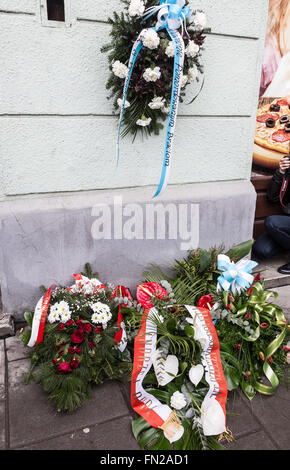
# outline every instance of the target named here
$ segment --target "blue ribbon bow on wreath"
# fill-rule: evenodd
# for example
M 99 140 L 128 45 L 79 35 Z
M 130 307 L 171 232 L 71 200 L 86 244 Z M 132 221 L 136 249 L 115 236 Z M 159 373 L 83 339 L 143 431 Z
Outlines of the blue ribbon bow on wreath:
M 158 196 L 167 186 L 171 164 L 171 158 L 178 106 L 182 82 L 184 60 L 185 48 L 183 38 L 183 30 L 186 29 L 186 18 L 190 18 L 190 10 L 189 6 L 184 8 L 185 0 L 160 0 L 160 5 L 149 8 L 145 11 L 143 22 L 153 15 L 158 13 L 158 20 L 155 27 L 150 29 L 157 31 L 165 28 L 174 44 L 175 53 L 174 58 L 174 68 L 170 108 L 166 135 L 166 139 L 162 170 L 159 185 L 154 197 Z M 144 34 L 149 28 L 142 30 L 133 46 L 128 66 L 128 75 L 125 81 L 123 93 L 123 97 L 118 132 L 118 150 L 117 167 L 119 162 L 120 150 L 120 139 L 122 122 L 124 114 L 127 93 L 135 62 L 139 53 L 143 46 L 143 42 Z M 177 30 L 182 26 L 182 36 Z
M 220 254 L 218 257 L 217 269 L 224 272 L 218 279 L 217 291 L 222 289 L 226 291 L 230 290 L 235 294 L 236 292 L 240 293 L 241 291 L 246 289 L 250 287 L 255 277 L 251 274 L 253 269 L 259 264 L 255 261 L 247 260 L 241 260 L 237 263 L 232 262 L 228 256 Z

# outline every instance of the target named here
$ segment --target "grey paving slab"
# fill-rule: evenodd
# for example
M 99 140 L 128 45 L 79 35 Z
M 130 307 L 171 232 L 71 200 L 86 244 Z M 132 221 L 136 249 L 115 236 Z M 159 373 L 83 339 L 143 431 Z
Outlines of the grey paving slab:
M 129 412 L 119 387 L 117 383 L 109 382 L 93 389 L 93 398 L 86 401 L 82 407 L 75 412 L 70 414 L 63 414 L 57 413 L 48 396 L 42 389 L 40 385 L 32 382 L 27 385 L 23 385 L 23 372 L 28 370 L 29 364 L 27 360 L 14 361 L 9 363 L 9 409 L 10 431 L 10 439 L 11 447 L 19 447 L 31 442 L 54 437 L 55 435 L 72 433 L 75 430 L 84 427 L 89 427 L 120 416 L 128 415 Z
M 3 400 L 5 396 L 5 342 L 2 338 L 2 340 L 0 340 L 0 400 Z
M 289 261 L 289 258 L 286 253 L 285 255 L 279 255 L 267 260 L 262 260 L 264 261 L 256 260 L 259 264 L 256 270 L 266 270 L 262 273 L 265 280 L 267 288 L 278 287 L 290 284 L 290 275 L 283 275 L 277 272 L 277 268 L 282 265 Z
M 248 433 L 252 433 L 261 430 L 261 426 L 260 424 L 252 412 L 245 404 L 240 392 L 234 391 L 229 394 L 229 398 L 227 402 L 226 408 L 227 414 L 227 425 L 233 434 L 234 437 L 237 438 L 241 435 Z
M 24 344 L 19 338 L 19 332 L 16 332 L 18 333 L 14 336 L 7 338 L 6 339 L 6 345 L 7 357 L 8 361 L 23 359 L 27 357 L 29 350 L 30 349 L 26 346 Z
M 284 450 L 290 450 L 290 386 L 286 384 L 281 384 L 274 395 L 270 397 L 264 396 L 258 394 L 251 403 L 252 411 L 254 415 L 271 436 L 277 447 L 278 448 Z M 242 397 L 246 406 L 246 398 Z
M 5 448 L 5 403 L 2 399 L 0 402 L 0 450 L 6 449 Z
M 125 416 L 116 420 L 89 427 L 89 432 L 85 433 L 82 429 L 72 433 L 26 446 L 21 449 L 30 450 L 140 450 L 139 446 L 132 434 L 131 427 L 131 417 Z
M 239 438 L 235 441 L 229 444 L 225 445 L 226 449 L 231 450 L 277 450 L 277 448 L 266 434 L 265 432 L 261 431 L 255 433 L 244 436 Z

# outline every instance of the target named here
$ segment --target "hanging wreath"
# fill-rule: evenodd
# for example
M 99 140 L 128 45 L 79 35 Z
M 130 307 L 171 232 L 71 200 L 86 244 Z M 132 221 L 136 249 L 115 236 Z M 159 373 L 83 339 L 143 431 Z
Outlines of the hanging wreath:
M 109 22 L 112 27 L 110 35 L 113 40 L 102 48 L 102 52 L 109 52 L 108 57 L 111 73 L 106 86 L 111 92 L 108 98 L 114 98 L 114 109 L 119 113 L 122 106 L 124 80 L 128 77 L 128 63 L 132 47 L 142 30 L 148 28 L 143 38 L 143 47 L 134 66 L 127 94 L 123 119 L 124 126 L 122 136 L 132 132 L 134 138 L 138 132 L 148 135 L 152 133 L 157 135 L 163 127 L 162 123 L 168 116 L 170 109 L 171 95 L 173 79 L 175 50 L 174 44 L 166 30 L 153 31 L 156 23 L 156 16 L 152 14 L 146 21 L 141 20 L 151 8 L 156 7 L 156 0 L 122 0 L 125 6 L 125 11 L 119 14 L 115 12 Z M 188 0 L 184 4 L 183 11 L 186 16 L 187 24 L 183 29 L 182 37 L 185 45 L 185 56 L 180 100 L 185 96 L 185 88 L 194 81 L 199 81 L 199 75 L 203 73 L 203 68 L 201 64 L 201 57 L 206 33 L 210 31 L 206 26 L 206 15 L 199 10 L 190 15 Z M 179 0 L 167 0 L 169 5 L 178 6 Z

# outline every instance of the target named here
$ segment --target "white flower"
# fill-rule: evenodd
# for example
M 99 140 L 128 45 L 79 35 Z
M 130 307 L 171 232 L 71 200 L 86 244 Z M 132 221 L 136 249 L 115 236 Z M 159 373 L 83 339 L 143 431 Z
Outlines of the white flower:
M 91 321 L 94 323 L 98 323 L 99 321 L 99 314 L 97 313 L 93 313 L 93 315 L 91 317 Z
M 188 82 L 192 82 L 193 81 L 197 78 L 198 74 L 198 70 L 196 66 L 195 65 L 189 69 L 188 72 Z
M 167 105 L 162 108 L 162 112 L 166 113 L 164 114 L 169 114 L 170 110 L 170 105 Z
M 152 81 L 154 82 L 158 80 L 161 76 L 160 67 L 155 67 L 154 69 L 150 68 L 147 68 L 143 74 L 143 78 L 148 82 Z
M 189 372 L 189 378 L 192 383 L 193 383 L 196 387 L 202 378 L 204 373 L 204 367 L 201 365 L 203 364 L 199 364 L 195 366 L 192 366 Z
M 58 305 L 58 314 L 60 315 L 61 319 L 62 322 L 65 323 L 71 318 L 71 314 L 68 303 L 64 301 L 61 301 Z
M 286 357 L 287 364 L 290 364 L 290 354 L 288 351 L 287 355 L 287 359 Z
M 188 79 L 187 75 L 183 75 L 182 78 L 181 82 L 181 86 L 182 88 L 187 84 L 188 80 Z
M 146 127 L 146 126 L 150 125 L 150 124 L 152 120 L 151 118 L 146 118 L 143 114 L 142 118 L 136 121 L 136 124 L 142 127 Z
M 83 287 L 82 289 L 83 293 L 89 295 L 93 293 L 94 291 L 94 285 L 90 282 L 86 282 Z
M 205 13 L 203 12 L 197 12 L 193 18 L 193 20 L 194 24 L 197 29 L 201 30 L 205 28 L 207 23 L 207 19 Z
M 120 97 L 117 101 L 118 106 L 121 108 L 123 104 L 123 101 Z M 125 104 L 124 108 L 126 109 L 126 108 L 130 107 L 130 103 L 126 100 L 125 99 Z
M 147 105 L 152 109 L 161 109 L 163 108 L 165 103 L 165 99 L 162 97 L 156 97 Z
M 112 65 L 112 69 L 114 74 L 118 77 L 122 79 L 126 78 L 128 74 L 128 67 L 124 64 L 117 60 Z
M 150 29 L 145 30 L 143 35 L 142 38 L 142 39 L 144 46 L 152 50 L 157 48 L 160 42 L 160 39 L 157 33 L 157 32 L 150 28 Z
M 184 394 L 177 391 L 172 394 L 170 401 L 171 406 L 177 410 L 180 410 L 186 406 L 186 400 Z
M 198 54 L 199 50 L 199 46 L 193 41 L 189 41 L 189 42 L 185 50 L 186 55 L 189 57 L 193 58 Z
M 144 13 L 145 7 L 145 6 L 142 0 L 131 0 L 131 2 L 129 6 L 129 15 L 132 17 L 136 16 L 140 16 Z
M 58 303 L 54 303 L 50 308 L 50 314 L 48 315 L 48 319 L 49 323 L 55 323 L 55 322 L 60 320 L 60 316 L 58 310 Z
M 174 42 L 172 41 L 170 41 L 165 51 L 165 52 L 168 57 L 174 57 L 175 53 Z

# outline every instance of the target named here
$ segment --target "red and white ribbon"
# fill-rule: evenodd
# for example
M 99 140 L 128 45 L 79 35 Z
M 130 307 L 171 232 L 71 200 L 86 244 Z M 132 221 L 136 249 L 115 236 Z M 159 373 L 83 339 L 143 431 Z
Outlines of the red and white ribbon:
M 154 322 L 150 321 L 150 315 L 158 314 L 155 308 L 149 309 L 145 309 L 142 319 L 140 331 L 135 339 L 134 350 L 134 359 L 131 386 L 131 402 L 133 409 L 145 419 L 151 426 L 163 429 L 165 436 L 172 442 L 178 440 L 182 437 L 184 430 L 178 418 L 169 406 L 160 403 L 158 399 L 144 390 L 142 383 L 152 365 L 152 359 L 156 350 L 157 332 L 157 328 Z
M 139 333 L 135 339 L 133 369 L 131 387 L 131 402 L 133 409 L 145 419 L 151 426 L 163 429 L 165 435 L 170 442 L 177 441 L 182 437 L 184 430 L 179 419 L 169 406 L 161 404 L 158 399 L 144 390 L 142 383 L 152 365 L 152 360 L 156 350 L 157 328 L 154 322 L 150 320 L 150 316 L 159 315 L 155 308 L 147 308 L 144 312 Z M 186 320 L 194 326 L 196 341 L 200 342 L 202 349 L 202 361 L 205 371 L 205 377 L 209 385 L 209 390 L 201 406 L 201 422 L 205 436 L 218 435 L 226 431 L 226 414 L 225 405 L 227 397 L 227 384 L 224 377 L 219 350 L 219 343 L 216 331 L 208 309 L 185 306 L 191 316 Z
M 27 346 L 31 347 L 41 343 L 43 339 L 45 325 L 47 313 L 49 305 L 52 287 L 50 287 L 43 297 L 39 300 L 36 306 L 33 318 L 31 336 Z
M 218 435 L 226 431 L 226 416 L 227 384 L 225 379 L 221 362 L 218 336 L 210 314 L 209 310 L 205 308 L 198 308 L 186 305 L 185 307 L 192 317 L 186 319 L 194 327 L 194 339 L 200 343 L 202 347 L 202 351 L 201 360 L 205 370 L 205 376 L 206 380 L 209 385 L 209 390 L 202 404 L 201 408 L 202 412 L 201 417 L 201 421 L 205 435 Z

